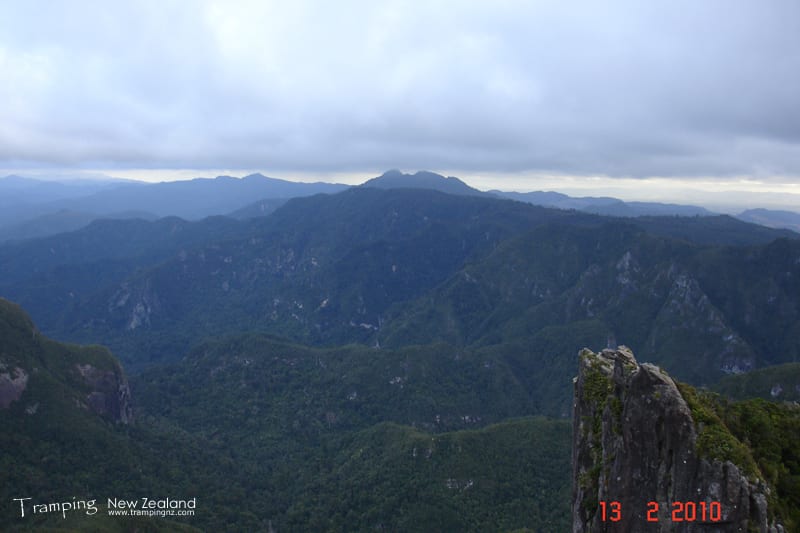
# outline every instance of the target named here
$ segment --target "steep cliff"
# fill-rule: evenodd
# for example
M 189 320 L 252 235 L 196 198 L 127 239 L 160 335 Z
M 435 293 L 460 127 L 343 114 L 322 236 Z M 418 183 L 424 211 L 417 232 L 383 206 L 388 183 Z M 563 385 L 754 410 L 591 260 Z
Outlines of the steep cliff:
M 772 489 L 767 485 L 748 448 L 734 437 L 712 409 L 707 409 L 693 389 L 680 387 L 662 369 L 650 364 L 638 364 L 631 351 L 624 346 L 614 350 L 604 350 L 597 354 L 585 349 L 579 355 L 579 374 L 575 381 L 573 450 L 573 495 L 572 518 L 574 532 L 702 532 L 740 532 L 781 533 L 785 528 L 775 520 L 770 506 Z
M 79 346 L 55 342 L 41 335 L 25 312 L 17 305 L 0 298 L 0 411 L 7 411 L 4 416 L 41 417 L 48 419 L 71 416 L 70 411 L 87 412 L 115 422 L 126 424 L 132 419 L 132 413 L 128 381 L 120 364 L 107 349 L 99 346 Z

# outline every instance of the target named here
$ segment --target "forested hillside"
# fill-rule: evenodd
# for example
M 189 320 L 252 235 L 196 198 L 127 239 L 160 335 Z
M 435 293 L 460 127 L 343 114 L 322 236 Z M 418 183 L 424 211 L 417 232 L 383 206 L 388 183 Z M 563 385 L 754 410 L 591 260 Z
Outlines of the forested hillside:
M 132 405 L 124 373 L 106 349 L 61 344 L 44 338 L 20 308 L 0 299 L 0 422 L 15 430 L 3 432 L 0 450 L 2 501 L 0 525 L 5 529 L 22 530 L 66 526 L 85 529 L 175 531 L 177 526 L 166 521 L 111 517 L 107 513 L 107 498 L 196 498 L 196 516 L 175 519 L 204 530 L 281 529 L 350 530 L 382 528 L 427 531 L 431 524 L 444 531 L 534 527 L 562 529 L 567 522 L 569 483 L 569 423 L 529 417 L 505 419 L 524 411 L 513 398 L 503 399 L 502 383 L 495 372 L 484 372 L 483 382 L 491 391 L 477 398 L 470 394 L 484 366 L 472 358 L 448 362 L 456 374 L 446 387 L 434 382 L 442 373 L 437 349 L 380 354 L 376 359 L 372 350 L 357 347 L 323 350 L 290 345 L 259 337 L 236 338 L 203 346 L 182 363 L 154 370 L 135 379 Z M 77 499 L 94 500 L 99 513 L 41 514 L 22 518 L 16 498 L 29 498 L 38 503 Z
M 786 233 L 722 217 L 620 219 L 542 207 L 475 194 L 453 195 L 431 190 L 360 187 L 335 194 L 291 199 L 257 217 L 96 221 L 77 231 L 0 246 L 0 293 L 30 311 L 42 335 L 14 304 L 3 304 L 9 325 L 2 333 L 3 363 L 9 382 L 20 383 L 19 366 L 31 380 L 0 412 L 18 430 L 6 434 L 4 450 L 25 450 L 5 456 L 7 489 L 56 496 L 63 490 L 100 497 L 135 490 L 203 497 L 203 509 L 184 523 L 213 530 L 231 522 L 250 529 L 389 530 L 515 530 L 554 531 L 568 528 L 571 395 L 576 353 L 583 347 L 630 344 L 644 357 L 694 385 L 713 385 L 725 376 L 797 360 L 800 349 L 800 241 L 786 238 Z M 124 377 L 122 367 L 106 349 L 63 348 L 43 335 L 65 341 L 107 345 L 123 363 L 132 383 L 126 402 L 106 406 L 79 379 L 82 353 Z M 124 412 L 116 420 L 75 404 Z M 729 380 L 721 390 L 739 390 Z

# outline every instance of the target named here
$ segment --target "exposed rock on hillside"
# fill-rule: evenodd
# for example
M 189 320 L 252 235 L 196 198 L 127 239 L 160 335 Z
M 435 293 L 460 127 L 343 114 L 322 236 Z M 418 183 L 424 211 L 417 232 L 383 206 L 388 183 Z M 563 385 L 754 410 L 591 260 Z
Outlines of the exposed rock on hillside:
M 8 369 L 5 364 L 0 363 L 0 408 L 8 408 L 12 402 L 19 400 L 27 385 L 28 379 L 28 375 L 23 368 L 16 367 L 12 369 Z
M 0 297 L 0 409 L 11 409 L 18 408 L 31 416 L 36 415 L 40 406 L 52 414 L 63 409 L 73 409 L 77 406 L 114 421 L 126 424 L 132 420 L 132 412 L 128 382 L 121 365 L 107 349 L 97 346 L 79 346 L 60 343 L 47 339 L 37 331 L 32 321 L 20 307 Z
M 696 399 L 685 398 L 675 382 L 660 368 L 647 363 L 639 365 L 629 349 L 620 346 L 617 350 L 607 349 L 598 354 L 585 349 L 580 353 L 579 374 L 575 381 L 573 455 L 573 494 L 572 519 L 574 532 L 662 532 L 678 530 L 684 532 L 782 532 L 784 527 L 770 522 L 767 505 L 770 489 L 764 482 L 747 449 L 730 434 L 722 423 L 698 422 Z M 717 458 L 721 448 L 740 452 L 734 462 Z
M 132 418 L 131 395 L 127 380 L 120 367 L 110 370 L 101 370 L 89 364 L 79 364 L 75 367 L 91 390 L 85 397 L 85 403 L 90 410 L 99 415 L 111 418 L 116 421 L 127 424 Z

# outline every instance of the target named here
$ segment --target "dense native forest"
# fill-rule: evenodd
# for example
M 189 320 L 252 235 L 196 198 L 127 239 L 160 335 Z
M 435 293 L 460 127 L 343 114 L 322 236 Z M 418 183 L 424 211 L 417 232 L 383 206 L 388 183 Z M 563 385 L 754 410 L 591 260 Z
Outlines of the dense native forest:
M 483 193 L 435 178 L 405 189 L 387 177 L 357 188 L 299 192 L 256 202 L 230 200 L 220 217 L 206 211 L 94 220 L 76 231 L 6 242 L 0 248 L 0 382 L 9 384 L 1 406 L 0 527 L 22 530 L 43 527 L 176 529 L 168 519 L 126 519 L 78 513 L 21 517 L 14 498 L 31 497 L 40 502 L 95 498 L 104 506 L 108 497 L 197 498 L 196 516 L 177 519 L 186 530 L 365 531 L 568 531 L 570 522 L 572 381 L 580 348 L 622 344 L 634 347 L 639 360 L 654 363 L 706 394 L 715 418 L 747 451 L 773 486 L 780 511 L 800 524 L 799 414 L 792 406 L 800 392 L 800 239 L 792 232 L 767 228 L 724 216 L 606 216 L 578 209 L 555 209 Z M 86 372 L 129 383 L 129 405 L 94 404 L 99 385 Z M 112 193 L 100 191 L 102 203 L 111 205 Z

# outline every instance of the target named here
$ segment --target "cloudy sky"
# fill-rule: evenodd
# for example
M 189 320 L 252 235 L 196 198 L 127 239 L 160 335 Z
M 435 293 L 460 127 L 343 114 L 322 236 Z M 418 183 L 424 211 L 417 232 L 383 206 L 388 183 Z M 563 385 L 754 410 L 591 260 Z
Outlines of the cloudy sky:
M 800 3 L 795 0 L 541 1 L 230 1 L 0 1 L 0 170 L 101 171 L 121 176 L 176 177 L 259 171 L 278 177 L 370 176 L 389 168 L 428 169 L 472 178 L 478 185 L 534 189 L 543 183 L 680 184 L 718 184 L 722 187 L 800 191 Z

